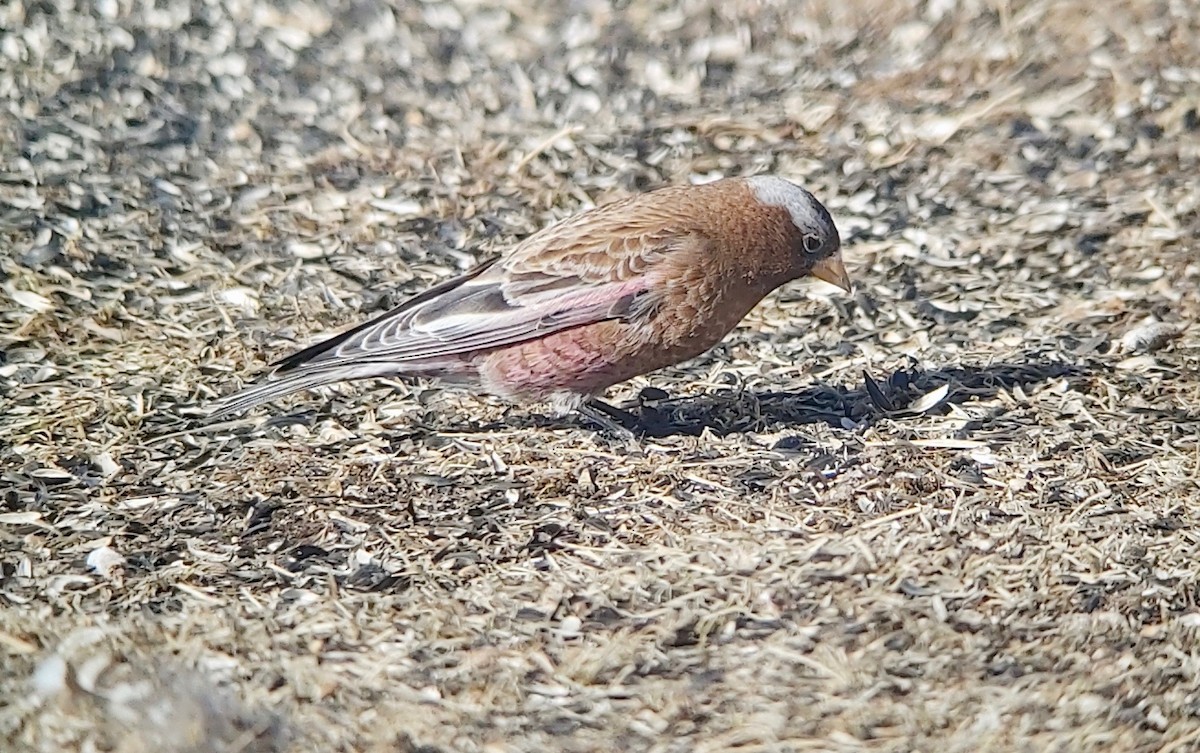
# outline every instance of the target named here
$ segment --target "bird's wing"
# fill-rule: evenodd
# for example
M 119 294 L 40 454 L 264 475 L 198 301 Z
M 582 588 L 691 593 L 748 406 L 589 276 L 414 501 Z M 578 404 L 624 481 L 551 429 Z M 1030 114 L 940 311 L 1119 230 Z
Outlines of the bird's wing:
M 632 236 L 614 231 L 613 222 L 570 223 L 588 234 L 583 237 L 557 226 L 528 238 L 504 261 L 486 263 L 465 274 L 437 286 L 361 326 L 288 357 L 274 365 L 276 375 L 300 369 L 334 369 L 365 364 L 391 364 L 403 372 L 405 363 L 436 360 L 469 352 L 503 347 L 552 333 L 605 320 L 626 318 L 653 307 L 654 292 L 648 272 L 657 259 L 691 240 L 666 230 L 648 230 Z
M 689 228 L 672 221 L 673 214 L 655 202 L 624 200 L 587 212 L 530 236 L 500 260 L 494 260 L 428 290 L 372 320 L 274 363 L 273 370 L 242 390 L 214 403 L 209 417 L 231 414 L 300 389 L 351 379 L 436 370 L 450 359 L 474 352 L 495 349 L 596 322 L 644 317 L 659 305 L 662 286 L 656 284 L 654 269 L 660 259 L 685 249 L 699 249 L 704 240 Z

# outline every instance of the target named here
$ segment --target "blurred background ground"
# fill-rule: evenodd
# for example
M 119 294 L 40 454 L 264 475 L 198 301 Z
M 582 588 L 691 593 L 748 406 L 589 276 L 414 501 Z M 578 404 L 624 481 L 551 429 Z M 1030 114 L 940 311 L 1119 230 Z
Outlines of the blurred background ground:
M 1197 554 L 1200 488 L 1200 259 L 1196 252 L 1200 126 L 1200 8 L 1188 0 L 676 2 L 253 2 L 9 0 L 0 7 L 0 725 L 6 750 L 479 750 L 1179 751 L 1200 749 Z M 426 384 L 361 384 L 299 395 L 240 421 L 204 427 L 195 408 L 316 335 L 351 324 L 556 219 L 605 200 L 664 184 L 767 171 L 801 180 L 833 210 L 858 288 L 852 297 L 795 284 L 771 297 L 712 354 L 613 391 L 613 400 L 671 416 L 681 430 L 634 448 L 540 414 Z

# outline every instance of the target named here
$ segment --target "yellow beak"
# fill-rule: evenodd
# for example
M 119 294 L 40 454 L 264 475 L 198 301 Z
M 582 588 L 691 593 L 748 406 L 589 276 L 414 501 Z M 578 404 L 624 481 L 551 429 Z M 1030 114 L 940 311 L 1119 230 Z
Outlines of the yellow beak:
M 814 265 L 810 272 L 812 276 L 836 286 L 848 293 L 852 292 L 852 284 L 841 257 L 840 252 L 837 252 Z

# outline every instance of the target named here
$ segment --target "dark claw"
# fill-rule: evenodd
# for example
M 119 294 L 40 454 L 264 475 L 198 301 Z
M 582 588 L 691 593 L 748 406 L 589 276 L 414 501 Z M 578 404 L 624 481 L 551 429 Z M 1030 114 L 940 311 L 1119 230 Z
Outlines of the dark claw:
M 592 399 L 577 408 L 579 413 L 602 430 L 619 437 L 626 438 L 637 437 L 643 433 L 641 423 L 635 415 L 597 399 Z
M 895 406 L 867 371 L 863 370 L 865 388 L 869 397 L 876 407 L 886 412 L 891 412 L 895 410 Z
M 593 398 L 578 409 L 579 413 L 592 423 L 611 434 L 625 438 L 664 437 L 679 433 L 696 434 L 684 427 L 680 427 L 663 418 L 658 410 L 651 408 L 642 408 L 640 417 L 630 412 Z

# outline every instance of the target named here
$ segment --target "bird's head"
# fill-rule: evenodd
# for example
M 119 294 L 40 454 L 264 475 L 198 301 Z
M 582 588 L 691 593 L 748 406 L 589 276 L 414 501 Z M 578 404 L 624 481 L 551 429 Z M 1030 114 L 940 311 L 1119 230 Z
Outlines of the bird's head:
M 793 267 L 800 276 L 808 275 L 840 287 L 847 292 L 852 291 L 852 285 L 842 260 L 840 236 L 829 212 L 811 193 L 789 181 L 775 176 L 756 176 L 746 179 L 756 198 L 764 205 L 779 207 L 786 210 L 794 227 L 794 232 L 789 233 Z

